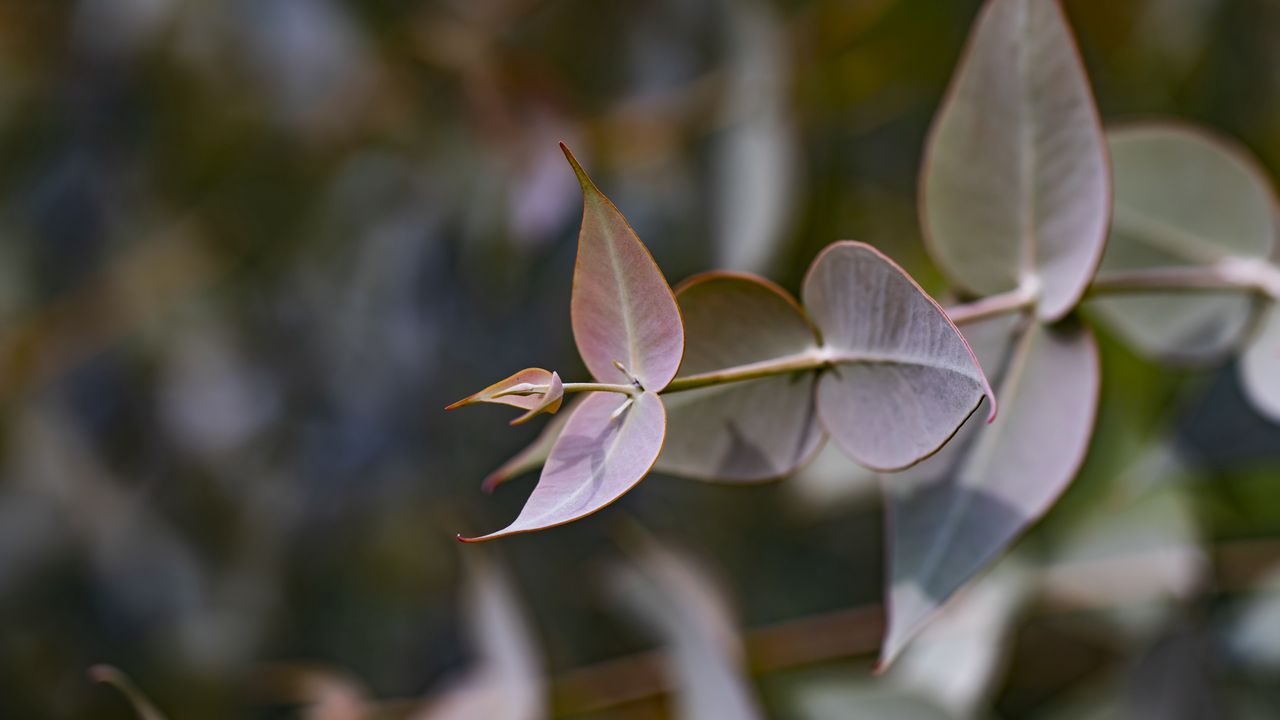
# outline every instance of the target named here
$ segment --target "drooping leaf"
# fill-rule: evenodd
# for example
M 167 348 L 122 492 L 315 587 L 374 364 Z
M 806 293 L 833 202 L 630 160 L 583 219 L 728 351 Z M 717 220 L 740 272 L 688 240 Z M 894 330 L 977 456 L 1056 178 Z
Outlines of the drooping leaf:
M 551 450 L 537 485 L 516 520 L 500 531 L 474 538 L 458 538 L 468 542 L 490 540 L 509 535 L 554 527 L 589 515 L 610 504 L 634 486 L 653 466 L 661 450 L 665 431 L 665 411 L 661 400 L 655 393 L 645 392 L 631 396 L 610 392 L 597 392 L 589 395 L 577 406 Z
M 667 650 L 668 673 L 676 690 L 675 717 L 685 720 L 747 720 L 764 717 L 744 670 L 743 649 L 727 604 L 717 589 L 694 564 L 680 555 L 637 532 L 635 540 L 639 544 L 634 561 L 614 568 L 610 581 L 614 596 L 639 620 L 661 639 Z
M 826 430 L 846 453 L 867 467 L 885 471 L 905 468 L 936 452 L 975 410 L 984 396 L 994 399 L 983 371 L 963 337 L 945 313 L 901 268 L 869 245 L 845 241 L 828 246 L 815 260 L 803 284 L 804 303 L 819 329 L 833 367 L 820 376 L 817 393 L 817 411 Z
M 884 477 L 891 586 L 888 596 L 888 627 L 881 660 L 887 665 L 944 602 L 1015 540 L 1032 523 L 1045 513 L 1074 477 L 1087 450 L 1096 414 L 1100 377 L 1096 343 L 1088 327 L 1074 324 L 1054 328 L 1031 322 L 1011 350 L 999 384 L 1005 408 L 993 424 L 968 426 L 944 452 L 904 474 Z M 967 329 L 983 333 L 983 323 Z M 985 357 L 995 354 L 986 348 L 979 353 Z
M 115 667 L 108 665 L 96 665 L 89 668 L 88 675 L 92 681 L 113 686 L 123 695 L 136 714 L 139 720 L 165 720 L 165 717 L 125 673 Z
M 1240 359 L 1240 373 L 1246 395 L 1257 410 L 1275 422 L 1280 422 L 1280 303 L 1272 303 L 1266 312 L 1255 335 L 1250 341 Z
M 581 403 L 570 400 L 567 408 L 550 419 L 533 441 L 489 474 L 482 482 L 482 490 L 489 494 L 500 485 L 514 478 L 542 467 L 572 414 Z
M 491 718 L 507 720 L 538 720 L 549 716 L 543 672 L 533 636 L 509 578 L 491 561 L 468 554 L 467 577 L 462 606 L 467 610 L 467 634 L 477 661 L 458 682 L 443 693 L 429 700 L 411 716 L 412 720 L 472 720 L 478 718 Z
M 1052 322 L 1073 309 L 1088 285 L 1104 249 L 1110 201 L 1106 148 L 1088 80 L 1068 25 L 1057 0 L 988 0 L 980 13 L 927 142 L 921 180 L 921 218 L 933 257 L 956 283 L 984 296 L 1030 286 L 1038 293 L 1037 315 Z
M 672 393 L 663 395 L 668 415 L 668 437 L 657 465 L 659 471 L 700 479 L 739 482 L 773 479 L 789 474 L 812 456 L 824 435 L 815 413 L 813 392 L 817 374 L 812 370 Z M 809 351 L 817 345 L 817 335 L 800 306 L 781 288 L 752 275 L 719 272 L 695 276 L 676 289 L 688 339 L 679 378 Z
M 1112 160 L 1115 200 L 1111 231 L 1099 274 L 1160 268 L 1207 267 L 1235 258 L 1266 259 L 1270 253 L 1277 230 L 1269 181 L 1246 151 L 1203 130 L 1171 123 L 1144 123 L 1110 130 L 1107 135 Z M 1159 358 L 1195 361 L 1209 360 L 1233 349 L 1249 325 L 1254 303 L 1247 290 L 1139 293 L 1101 297 L 1090 302 L 1089 307 L 1144 354 Z
M 447 407 L 446 410 L 452 410 L 472 403 L 492 403 L 503 404 L 526 410 L 525 414 L 511 421 L 512 425 L 521 424 L 543 412 L 556 413 L 563 402 L 564 391 L 562 382 L 558 374 L 539 368 L 527 368 Z
M 578 350 L 591 375 L 600 382 L 619 383 L 632 381 L 615 365 L 620 362 L 645 390 L 658 393 L 677 374 L 684 348 L 684 334 L 675 297 L 652 256 L 611 201 L 599 191 L 565 145 L 560 144 L 583 188 L 584 210 L 574 274 L 571 307 L 572 326 Z
M 1033 598 L 1034 574 L 1024 561 L 1015 554 L 1005 558 L 967 592 L 943 609 L 935 621 L 926 626 L 883 678 L 894 685 L 929 698 L 958 718 L 985 717 L 985 711 L 1007 664 L 1014 628 L 1023 610 Z

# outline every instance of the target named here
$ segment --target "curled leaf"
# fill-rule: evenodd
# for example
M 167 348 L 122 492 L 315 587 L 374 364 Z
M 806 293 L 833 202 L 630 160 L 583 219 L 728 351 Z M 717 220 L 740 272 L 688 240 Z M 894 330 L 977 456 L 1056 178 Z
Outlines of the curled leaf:
M 746 482 L 777 478 L 792 473 L 816 452 L 825 434 L 816 418 L 813 394 L 817 371 L 798 372 L 663 395 L 668 414 L 668 436 L 656 470 L 704 480 Z M 700 275 L 681 283 L 676 293 L 689 339 L 678 378 L 810 351 L 817 343 L 816 332 L 801 308 L 785 291 L 770 282 L 749 274 L 718 272 Z
M 575 268 L 571 304 L 572 327 L 578 350 L 592 377 L 607 383 L 638 382 L 644 391 L 660 392 L 678 371 L 684 349 L 684 333 L 675 297 L 652 256 L 611 201 L 600 192 L 565 145 L 560 146 L 582 185 L 584 210 Z
M 1110 204 L 1109 175 L 1101 127 L 1088 80 L 1068 25 L 1057 0 L 988 0 L 974 24 L 966 50 L 928 138 L 921 177 L 921 218 L 933 257 L 953 281 L 979 294 L 993 294 L 1024 288 L 1037 292 L 1037 315 L 1052 322 L 1074 308 L 1091 280 L 1104 248 Z
M 803 301 L 823 336 L 827 356 L 833 367 L 820 377 L 817 392 L 817 412 L 828 433 L 847 454 L 869 468 L 887 471 L 905 468 L 936 452 L 977 408 L 984 395 L 992 398 L 990 419 L 995 417 L 994 397 L 976 357 L 944 311 L 903 270 L 874 248 L 862 243 L 845 241 L 828 246 L 815 260 L 804 282 Z
M 474 403 L 490 403 L 503 404 L 526 410 L 525 414 L 513 420 L 511 424 L 520 424 L 543 412 L 555 413 L 561 406 L 564 394 L 563 385 L 557 373 L 538 368 L 526 368 L 468 397 L 451 404 L 445 410 L 451 410 Z
M 632 396 L 609 392 L 589 394 L 576 408 L 550 452 L 538 483 L 517 519 L 503 530 L 475 538 L 458 538 L 466 542 L 489 540 L 513 534 L 549 528 L 582 518 L 607 506 L 629 490 L 652 468 L 661 450 L 665 433 L 665 411 L 661 400 L 655 393 L 645 392 Z
M 1113 168 L 1115 203 L 1110 235 L 1100 270 L 1100 275 L 1157 269 L 1209 267 L 1239 259 L 1265 260 L 1271 252 L 1277 230 L 1270 182 L 1246 150 L 1201 129 L 1167 122 L 1126 125 L 1107 132 Z M 1209 361 L 1233 349 L 1248 328 L 1255 307 L 1250 292 L 1244 288 L 1189 292 L 1147 292 L 1103 297 L 1090 301 L 1089 308 L 1145 355 L 1174 360 Z

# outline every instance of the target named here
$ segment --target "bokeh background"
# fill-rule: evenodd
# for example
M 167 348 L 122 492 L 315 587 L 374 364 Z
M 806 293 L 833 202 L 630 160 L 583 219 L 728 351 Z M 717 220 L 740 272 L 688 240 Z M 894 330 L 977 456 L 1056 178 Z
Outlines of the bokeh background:
M 921 245 L 914 191 L 923 140 L 978 4 L 929 0 L 438 0 L 79 0 L 5 0 L 0 12 L 0 717 L 130 718 L 121 696 L 85 677 L 96 662 L 122 667 L 171 718 L 297 717 L 284 675 L 310 667 L 349 674 L 374 698 L 433 698 L 476 664 L 475 599 L 462 591 L 476 559 L 506 575 L 532 636 L 549 709 L 558 717 L 664 717 L 680 707 L 660 691 L 680 682 L 647 652 L 665 641 L 625 606 L 637 602 L 616 571 L 635 562 L 635 544 L 661 543 L 719 593 L 730 625 L 744 632 L 749 691 L 772 718 L 892 717 L 863 703 L 888 682 L 873 677 L 882 577 L 881 513 L 874 485 L 828 458 L 791 480 L 757 487 L 716 486 L 652 475 L 614 507 L 579 523 L 482 547 L 459 547 L 453 534 L 496 530 L 516 515 L 534 478 L 481 494 L 479 480 L 537 434 L 489 407 L 444 414 L 446 403 L 532 364 L 581 378 L 567 315 L 581 195 L 556 143 L 565 139 L 648 244 L 671 282 L 715 266 L 760 271 L 793 291 L 816 251 L 836 238 L 867 240 L 900 261 L 940 298 L 948 294 Z M 1085 470 L 1059 506 L 1018 547 L 1019 560 L 1047 574 L 1078 535 L 1105 572 L 1085 576 L 1089 599 L 997 615 L 998 661 L 958 706 L 920 682 L 910 690 L 960 715 L 1049 718 L 1280 717 L 1280 585 L 1267 570 L 1280 560 L 1280 435 L 1242 402 L 1232 364 L 1194 370 L 1159 367 L 1104 336 L 1105 390 L 1099 432 Z M 1270 0 L 1065 0 L 1105 120 L 1168 115 L 1205 124 L 1244 142 L 1273 174 L 1280 170 L 1280 6 Z M 1146 498 L 1137 541 L 1105 524 L 1137 497 Z

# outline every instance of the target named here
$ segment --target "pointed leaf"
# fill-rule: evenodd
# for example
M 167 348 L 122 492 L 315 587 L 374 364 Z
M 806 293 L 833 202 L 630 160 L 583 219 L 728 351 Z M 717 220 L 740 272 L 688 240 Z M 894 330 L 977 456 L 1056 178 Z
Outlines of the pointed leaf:
M 804 282 L 803 301 L 819 329 L 834 367 L 820 377 L 817 394 L 818 413 L 827 431 L 847 454 L 868 467 L 885 471 L 905 468 L 936 452 L 977 408 L 983 396 L 993 397 L 982 370 L 963 337 L 945 313 L 901 268 L 871 246 L 849 241 L 832 244 L 816 258 Z
M 979 294 L 994 294 L 1025 286 L 1038 290 L 1038 316 L 1056 321 L 1074 307 L 1088 285 L 1101 256 L 1106 235 L 1110 198 L 1106 150 L 1092 93 L 1068 25 L 1057 0 L 988 0 L 973 27 L 966 50 L 928 138 L 921 178 L 921 217 L 934 259 L 955 282 Z
M 941 605 L 1012 543 L 1029 525 L 1045 513 L 1074 477 L 1089 445 L 1096 413 L 1100 378 L 1096 344 L 1088 327 L 1077 325 L 1054 328 L 1032 323 L 1013 348 L 1000 384 L 1004 410 L 991 426 L 971 425 L 943 453 L 905 474 L 884 478 L 891 580 L 887 635 L 882 652 L 882 663 L 888 664 Z
M 1206 267 L 1236 258 L 1267 259 L 1277 232 L 1270 182 L 1247 151 L 1230 142 L 1193 127 L 1167 123 L 1143 123 L 1112 130 L 1107 135 L 1113 166 L 1115 205 L 1109 239 L 1100 274 L 1157 268 Z M 1099 298 L 1088 303 L 1090 308 L 1145 355 L 1176 360 L 1205 361 L 1232 350 L 1248 327 L 1254 304 L 1249 291 L 1211 291 L 1146 293 Z
M 607 506 L 629 490 L 652 468 L 661 450 L 665 431 L 665 413 L 662 402 L 655 393 L 646 392 L 631 396 L 609 392 L 591 393 L 579 404 L 550 452 L 537 486 L 516 520 L 503 530 L 476 538 L 458 538 L 466 542 L 489 540 L 513 534 L 549 528 L 582 518 Z
M 553 372 L 545 392 L 537 396 L 540 401 L 534 406 L 529 408 L 526 413 L 511 421 L 512 425 L 523 424 L 534 417 L 543 413 L 556 413 L 560 408 L 563 402 L 564 394 L 563 384 L 558 374 Z
M 763 716 L 744 667 L 743 650 L 729 607 L 718 590 L 692 562 L 640 534 L 640 548 L 634 563 L 616 566 L 610 579 L 615 596 L 633 614 L 659 637 L 667 647 L 670 676 L 678 688 L 674 717 L 690 720 L 724 719 L 729 720 L 747 720 Z
M 814 455 L 824 435 L 816 418 L 813 394 L 817 373 L 812 371 L 713 386 L 663 395 L 668 415 L 668 436 L 656 470 L 699 479 L 739 482 L 773 479 L 789 474 Z M 676 292 L 688 337 L 684 360 L 678 378 L 809 351 L 817 345 L 817 335 L 802 309 L 782 288 L 752 275 L 719 272 L 699 275 L 681 284 Z
M 632 380 L 615 366 L 619 362 L 647 391 L 656 392 L 664 388 L 678 371 L 684 347 L 684 334 L 678 308 L 670 287 L 650 254 L 612 202 L 599 191 L 564 144 L 560 144 L 583 188 L 584 210 L 575 269 L 571 305 L 572 325 L 578 349 L 590 373 L 600 382 L 619 383 Z
M 884 678 L 894 685 L 930 698 L 959 718 L 981 717 L 1002 677 L 1009 658 L 1015 625 L 1034 594 L 1034 573 L 1018 555 L 1009 555 L 968 591 L 949 604 L 905 651 Z
M 525 414 L 512 421 L 513 425 L 522 423 L 543 412 L 555 413 L 559 408 L 563 400 L 563 386 L 558 374 L 539 368 L 526 368 L 474 394 L 452 404 L 445 409 L 451 410 L 473 403 L 492 403 L 508 405 L 526 410 Z
M 1275 422 L 1280 423 L 1280 303 L 1272 303 L 1265 315 L 1256 334 L 1249 343 L 1240 359 L 1240 372 L 1246 395 L 1257 410 Z

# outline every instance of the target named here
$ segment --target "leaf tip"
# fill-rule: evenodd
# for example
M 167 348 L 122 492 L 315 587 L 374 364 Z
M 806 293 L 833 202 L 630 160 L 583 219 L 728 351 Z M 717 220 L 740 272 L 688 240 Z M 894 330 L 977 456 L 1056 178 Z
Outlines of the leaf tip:
M 91 666 L 86 670 L 86 674 L 90 681 L 96 683 L 111 683 L 115 681 L 119 674 L 118 670 L 112 666 L 104 664 L 96 664 Z
M 559 141 L 559 145 L 566 158 L 578 179 L 583 189 L 584 193 L 595 190 L 595 186 L 570 149 L 563 141 Z

